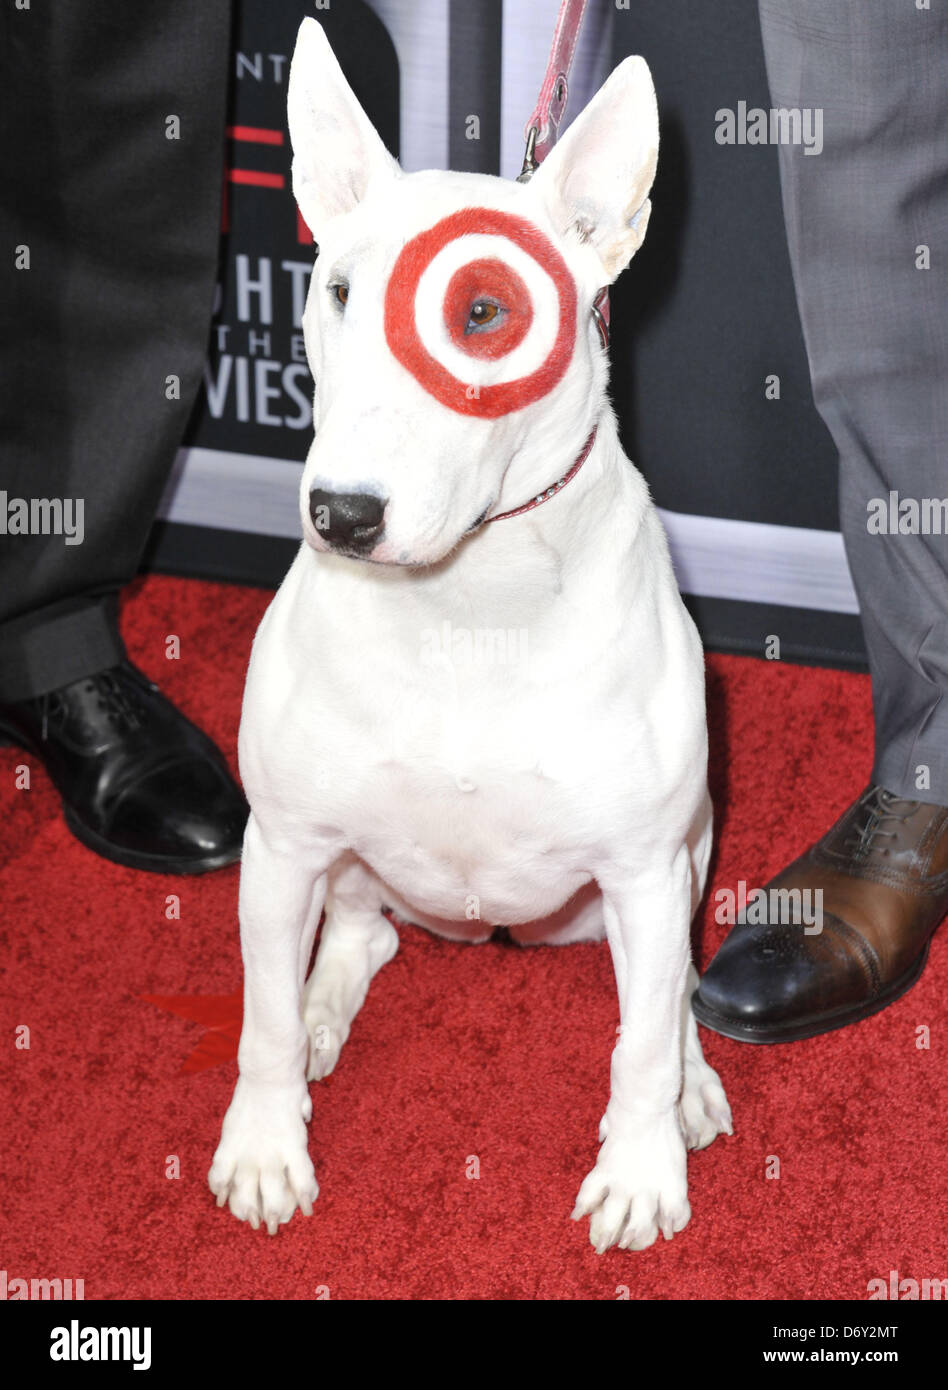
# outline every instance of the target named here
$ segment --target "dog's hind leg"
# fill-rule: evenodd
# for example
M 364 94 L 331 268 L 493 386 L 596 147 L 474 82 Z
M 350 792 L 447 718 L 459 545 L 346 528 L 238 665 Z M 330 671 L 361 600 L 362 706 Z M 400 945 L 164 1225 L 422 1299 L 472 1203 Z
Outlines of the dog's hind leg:
M 707 1147 L 720 1133 L 733 1134 L 731 1111 L 721 1082 L 717 1074 L 704 1058 L 691 1005 L 691 998 L 698 985 L 698 974 L 692 963 L 688 970 L 682 1004 L 682 1029 L 681 1033 L 683 1082 L 679 1105 L 679 1115 L 687 1149 L 701 1149 Z M 609 1130 L 607 1113 L 601 1120 L 599 1134 L 600 1143 L 606 1139 Z
M 304 989 L 302 1011 L 309 1039 L 308 1080 L 322 1079 L 333 1070 L 375 973 L 396 954 L 399 934 L 380 911 L 387 898 L 382 883 L 352 852 L 344 854 L 329 870 L 325 921 L 314 965 Z
M 704 1058 L 697 1032 L 696 1021 L 691 1009 L 691 998 L 698 985 L 698 974 L 692 963 L 688 971 L 682 1005 L 683 1086 L 679 1106 L 679 1114 L 687 1148 L 702 1149 L 711 1143 L 719 1133 L 733 1134 L 732 1117 L 723 1087 L 717 1074 Z

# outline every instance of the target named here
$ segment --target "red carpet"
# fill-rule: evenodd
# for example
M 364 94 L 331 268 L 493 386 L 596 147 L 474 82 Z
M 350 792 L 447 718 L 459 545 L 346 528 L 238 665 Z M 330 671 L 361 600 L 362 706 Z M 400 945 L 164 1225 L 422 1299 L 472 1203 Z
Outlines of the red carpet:
M 377 977 L 334 1075 L 315 1087 L 311 1150 L 322 1191 L 311 1220 L 298 1216 L 273 1239 L 216 1209 L 205 1180 L 235 1076 L 232 996 L 241 980 L 236 913 L 238 869 L 190 881 L 132 872 L 100 861 L 68 835 L 42 768 L 34 770 L 32 790 L 14 790 L 14 770 L 24 754 L 0 752 L 2 956 L 3 1120 L 0 1264 L 10 1278 L 83 1278 L 87 1298 L 316 1298 L 418 1298 L 615 1299 L 624 1285 L 633 1299 L 865 1298 L 869 1279 L 943 1277 L 948 1186 L 941 1125 L 948 1106 L 945 1054 L 948 939 L 937 935 L 921 983 L 884 1013 L 840 1032 L 784 1047 L 751 1047 L 702 1033 L 708 1058 L 721 1074 L 733 1108 L 736 1133 L 690 1159 L 692 1222 L 675 1240 L 638 1253 L 593 1254 L 584 1223 L 568 1220 L 577 1187 L 594 1160 L 618 1010 L 606 946 L 524 950 L 500 943 L 464 948 L 404 928 L 400 953 Z M 868 677 L 715 655 L 708 662 L 713 788 L 719 822 L 712 886 L 759 885 L 823 829 L 866 783 L 872 757 Z M 124 630 L 133 658 L 233 756 L 246 659 L 268 595 L 233 587 L 151 577 L 125 603 Z M 708 909 L 696 927 L 702 966 L 725 933 Z M 165 638 L 181 637 L 181 660 L 165 660 Z M 166 917 L 168 894 L 180 895 L 180 921 Z M 13 1046 L 19 1025 L 30 1027 L 29 1051 Z M 915 1047 L 920 1024 L 931 1028 L 931 1050 Z M 142 999 L 160 995 L 185 1017 Z M 471 1155 L 479 1158 L 480 1178 L 465 1176 Z M 773 1155 L 780 1159 L 779 1180 L 765 1177 Z

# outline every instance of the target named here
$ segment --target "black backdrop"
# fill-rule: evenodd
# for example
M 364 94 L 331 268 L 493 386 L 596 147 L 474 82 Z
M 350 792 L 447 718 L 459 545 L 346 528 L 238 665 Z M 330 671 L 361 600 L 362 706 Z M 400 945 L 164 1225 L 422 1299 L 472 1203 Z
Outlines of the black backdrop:
M 783 657 L 861 665 L 865 657 L 858 617 L 807 560 L 814 532 L 838 532 L 836 451 L 813 405 L 783 230 L 776 151 L 773 147 L 721 145 L 714 140 L 718 108 L 769 107 L 755 0 L 634 0 L 629 9 L 609 14 L 608 67 L 632 51 L 646 55 L 659 93 L 662 143 L 650 228 L 643 248 L 613 290 L 612 394 L 627 451 L 646 476 L 677 545 L 676 513 L 692 519 L 689 543 L 702 564 L 681 569 L 688 602 L 710 647 L 762 653 L 768 635 L 779 634 Z M 294 494 L 286 464 L 303 462 L 310 439 L 309 380 L 294 317 L 312 253 L 291 201 L 285 115 L 286 73 L 299 19 L 316 12 L 360 100 L 394 154 L 399 152 L 401 54 L 382 18 L 361 0 L 334 0 L 325 11 L 294 0 L 241 0 L 236 15 L 221 295 L 209 352 L 207 383 L 192 417 L 180 466 L 193 472 L 171 490 L 149 546 L 146 567 L 276 586 L 295 552 Z M 471 73 L 478 59 L 470 14 L 478 14 L 485 71 L 497 73 L 493 56 L 517 37 L 515 0 L 470 2 L 447 13 L 446 136 L 471 108 Z M 490 139 L 477 151 L 483 166 L 496 168 L 498 81 L 484 81 Z M 785 583 L 787 564 L 771 543 L 792 541 L 792 584 Z M 766 399 L 765 378 L 779 376 L 780 399 Z M 523 88 L 522 116 L 531 110 L 537 91 Z M 735 550 L 743 548 L 743 571 L 735 577 Z

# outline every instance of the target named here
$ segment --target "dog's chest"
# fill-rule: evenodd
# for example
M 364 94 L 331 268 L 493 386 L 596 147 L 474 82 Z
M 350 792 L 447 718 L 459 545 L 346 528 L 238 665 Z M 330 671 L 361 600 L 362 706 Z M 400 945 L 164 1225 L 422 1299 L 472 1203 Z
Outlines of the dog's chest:
M 476 916 L 490 922 L 523 922 L 553 912 L 587 880 L 567 802 L 560 789 L 539 772 L 500 773 L 486 764 L 468 762 L 460 772 L 438 766 L 380 769 L 375 781 L 375 812 L 360 817 L 351 837 L 354 848 L 382 878 L 423 911 L 451 919 Z
M 598 872 L 605 843 L 648 772 L 637 769 L 634 748 L 642 736 L 636 668 L 622 643 L 597 634 L 598 609 L 574 599 L 557 607 L 556 594 L 545 596 L 542 614 L 518 604 L 516 621 L 489 628 L 469 604 L 430 604 L 420 613 L 400 589 L 397 602 L 385 602 L 388 593 L 342 567 L 327 566 L 327 583 L 307 588 L 307 570 L 299 564 L 271 607 L 255 645 L 242 732 L 241 768 L 245 783 L 258 800 L 288 803 L 300 832 L 356 851 L 405 901 L 434 916 L 464 921 L 473 900 L 483 921 L 514 924 L 551 914 Z M 439 608 L 465 617 L 433 621 Z
M 557 717 L 507 672 L 467 673 L 467 681 L 459 669 L 428 682 L 422 695 L 396 703 L 381 729 L 372 756 L 364 762 L 358 806 L 345 829 L 351 844 L 378 874 L 418 907 L 443 917 L 461 918 L 476 909 L 483 920 L 502 922 L 526 921 L 556 910 L 589 876 L 586 864 L 593 846 L 584 843 L 577 776 L 589 758 L 582 741 L 558 726 Z

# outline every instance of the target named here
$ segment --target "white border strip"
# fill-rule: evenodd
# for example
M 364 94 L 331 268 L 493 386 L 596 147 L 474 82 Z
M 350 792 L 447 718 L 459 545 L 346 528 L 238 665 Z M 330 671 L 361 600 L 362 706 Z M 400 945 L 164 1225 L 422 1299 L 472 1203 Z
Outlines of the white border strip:
M 302 540 L 298 496 L 303 464 L 282 459 L 201 448 L 179 449 L 173 471 L 158 509 L 158 518 L 178 523 Z
M 858 615 L 859 609 L 841 533 L 837 532 L 692 515 L 658 509 L 669 539 L 672 558 L 680 589 L 688 594 Z
M 853 614 L 859 611 L 841 533 L 693 515 L 661 510 L 677 578 L 682 591 L 693 595 Z M 303 465 L 274 458 L 200 448 L 181 450 L 157 515 L 170 522 L 301 540 L 297 495 Z
M 449 8 L 445 0 L 413 0 L 409 5 L 403 0 L 370 0 L 370 6 L 382 20 L 395 46 L 399 69 L 400 107 L 400 165 L 405 172 L 448 168 L 448 132 Z

